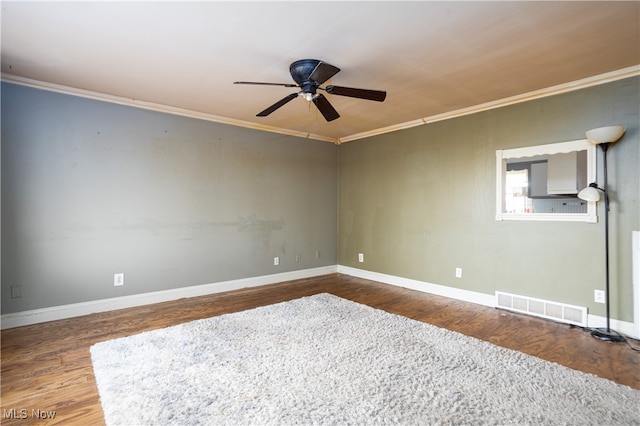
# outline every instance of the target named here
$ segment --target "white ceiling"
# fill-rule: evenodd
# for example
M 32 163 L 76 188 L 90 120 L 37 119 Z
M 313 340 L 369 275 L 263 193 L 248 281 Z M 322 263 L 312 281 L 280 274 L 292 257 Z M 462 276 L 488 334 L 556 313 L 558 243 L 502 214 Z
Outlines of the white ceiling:
M 30 2 L 2 1 L 1 65 L 4 81 L 53 84 L 153 105 L 191 111 L 208 119 L 296 134 L 339 142 L 382 129 L 620 70 L 632 68 L 637 76 L 640 62 L 640 2 L 480 2 Z M 314 106 L 299 97 L 264 119 L 254 115 L 297 89 L 273 86 L 245 86 L 232 84 L 238 80 L 292 83 L 288 69 L 291 62 L 305 58 L 321 59 L 342 69 L 326 84 L 383 90 L 388 93 L 384 103 L 326 95 L 342 117 L 328 124 Z

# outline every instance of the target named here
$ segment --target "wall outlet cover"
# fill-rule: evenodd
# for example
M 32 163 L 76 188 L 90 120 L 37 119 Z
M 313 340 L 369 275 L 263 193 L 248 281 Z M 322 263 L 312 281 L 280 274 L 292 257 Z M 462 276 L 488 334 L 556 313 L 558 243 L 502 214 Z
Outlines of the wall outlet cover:
M 606 298 L 605 291 L 601 290 L 594 290 L 594 301 L 597 303 L 606 303 Z
M 18 285 L 14 286 L 11 286 L 11 298 L 21 298 L 22 296 L 22 286 Z
M 118 273 L 114 274 L 114 286 L 123 286 L 124 284 L 124 273 Z

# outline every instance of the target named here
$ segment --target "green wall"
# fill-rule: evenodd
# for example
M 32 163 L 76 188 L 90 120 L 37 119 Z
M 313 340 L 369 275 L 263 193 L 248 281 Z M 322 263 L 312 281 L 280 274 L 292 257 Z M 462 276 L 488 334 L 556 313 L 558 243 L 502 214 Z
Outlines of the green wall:
M 611 300 L 612 317 L 633 323 L 633 302 L 631 240 L 632 230 L 640 230 L 640 157 L 639 128 L 640 78 L 631 78 L 607 84 L 343 144 L 340 148 L 338 264 L 488 294 L 497 290 L 588 307 L 591 313 L 604 316 L 604 305 L 593 303 L 593 289 L 604 289 L 604 223 L 495 221 L 496 150 L 582 139 L 587 129 L 621 123 L 627 130 L 625 135 L 609 152 L 609 188 L 611 192 L 610 230 L 611 234 L 612 295 Z M 598 180 L 601 184 L 601 153 L 598 149 Z M 455 278 L 455 267 L 463 268 L 463 278 Z M 358 263 L 358 252 L 364 253 L 365 263 Z M 602 218 L 603 206 L 598 202 L 598 215 Z
M 273 134 L 2 83 L 2 314 L 7 313 L 311 268 L 336 264 L 338 147 L 329 143 Z M 125 286 L 113 287 L 113 273 L 125 272 Z M 11 298 L 11 286 L 21 286 L 22 298 Z M 281 257 L 281 266 L 273 267 L 273 256 Z

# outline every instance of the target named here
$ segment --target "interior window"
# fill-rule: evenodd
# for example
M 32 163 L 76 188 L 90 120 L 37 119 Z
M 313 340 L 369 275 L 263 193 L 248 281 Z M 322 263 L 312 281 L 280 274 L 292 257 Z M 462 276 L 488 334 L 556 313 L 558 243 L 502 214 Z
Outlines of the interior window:
M 528 169 L 515 170 L 507 170 L 505 184 L 505 209 L 506 213 L 533 213 L 531 200 L 529 197 L 529 191 L 528 187 L 529 183 L 529 173 Z
M 575 141 L 497 151 L 497 204 L 496 220 L 552 220 L 597 222 L 595 202 L 587 202 L 576 197 L 579 191 L 595 180 L 595 147 L 586 140 Z

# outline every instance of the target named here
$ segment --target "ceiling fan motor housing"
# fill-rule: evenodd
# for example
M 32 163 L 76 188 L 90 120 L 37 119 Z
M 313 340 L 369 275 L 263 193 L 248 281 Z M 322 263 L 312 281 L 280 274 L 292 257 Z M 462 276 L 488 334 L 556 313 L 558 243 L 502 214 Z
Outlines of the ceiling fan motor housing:
M 303 59 L 293 62 L 290 66 L 290 73 L 294 81 L 299 85 L 303 92 L 308 93 L 315 94 L 316 90 L 320 85 L 316 82 L 310 80 L 310 76 L 321 61 L 314 59 Z

